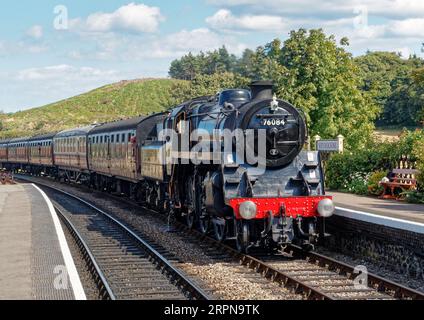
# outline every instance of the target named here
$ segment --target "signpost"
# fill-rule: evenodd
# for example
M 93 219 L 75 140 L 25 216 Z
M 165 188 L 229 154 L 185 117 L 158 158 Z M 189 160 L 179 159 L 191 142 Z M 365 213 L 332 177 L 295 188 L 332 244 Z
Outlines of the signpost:
M 322 165 L 325 175 L 326 165 L 326 161 L 328 160 L 330 152 L 331 153 L 343 153 L 344 149 L 344 137 L 341 135 L 338 136 L 337 139 L 327 140 L 321 140 L 321 136 L 317 135 L 314 137 L 316 150 L 320 152 L 321 157 Z
M 334 152 L 343 153 L 344 149 L 344 137 L 341 135 L 338 136 L 337 139 L 329 140 L 321 140 L 321 137 L 317 135 L 317 136 L 314 137 L 316 145 L 316 150 L 323 153 L 329 153 Z

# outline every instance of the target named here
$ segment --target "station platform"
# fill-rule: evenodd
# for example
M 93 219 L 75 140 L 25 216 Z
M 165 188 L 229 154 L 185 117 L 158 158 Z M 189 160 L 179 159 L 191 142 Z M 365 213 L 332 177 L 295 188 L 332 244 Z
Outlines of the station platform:
M 336 215 L 352 219 L 360 220 L 366 222 L 382 225 L 393 228 L 424 234 L 424 205 L 407 203 L 402 201 L 379 199 L 374 197 L 360 196 L 352 194 L 336 192 L 327 192 L 327 195 L 333 196 L 333 199 L 336 205 Z
M 52 204 L 42 190 L 31 184 L 18 184 L 14 185 L 0 185 L 0 300 L 86 300 L 85 294 L 58 217 L 55 212 Z

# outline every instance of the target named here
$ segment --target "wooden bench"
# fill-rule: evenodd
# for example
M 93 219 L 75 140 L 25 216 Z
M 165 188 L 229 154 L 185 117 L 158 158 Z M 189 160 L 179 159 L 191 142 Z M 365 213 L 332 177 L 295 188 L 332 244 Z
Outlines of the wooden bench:
M 380 183 L 384 188 L 384 192 L 380 198 L 385 199 L 392 199 L 399 200 L 405 197 L 401 194 L 407 191 L 415 190 L 417 187 L 417 181 L 416 177 L 419 173 L 419 171 L 415 169 L 393 169 L 389 175 L 389 181 Z

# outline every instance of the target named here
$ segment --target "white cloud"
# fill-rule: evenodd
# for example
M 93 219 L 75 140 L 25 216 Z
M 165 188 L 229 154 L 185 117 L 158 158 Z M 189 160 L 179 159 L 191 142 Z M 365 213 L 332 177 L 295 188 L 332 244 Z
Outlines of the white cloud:
M 29 53 L 33 54 L 37 54 L 45 52 L 49 49 L 48 45 L 42 42 L 31 39 L 25 39 L 17 42 L 6 41 L 0 42 L 0 56 L 8 57 L 13 56 L 24 55 Z
M 294 14 L 304 16 L 324 15 L 327 16 L 336 14 L 339 15 L 349 15 L 354 14 L 357 9 L 366 8 L 371 15 L 382 15 L 392 17 L 419 17 L 424 15 L 424 2 L 421 0 L 354 0 L 350 1 L 330 0 L 315 1 L 309 0 L 299 0 L 295 1 L 287 0 L 261 0 L 260 2 L 256 0 L 208 0 L 209 3 L 220 6 L 239 6 L 242 8 L 249 7 L 249 11 L 264 12 Z
M 172 34 L 153 42 L 153 53 L 158 57 L 173 57 L 182 55 L 191 52 L 209 51 L 212 50 L 217 49 L 225 44 L 231 53 L 240 54 L 246 47 L 244 44 L 238 42 L 237 38 L 230 36 L 223 36 L 212 31 L 207 28 L 198 28 L 200 29 L 189 30 L 185 30 Z
M 26 34 L 30 37 L 37 40 L 42 38 L 43 36 L 43 27 L 39 25 L 35 25 L 33 26 L 27 30 Z
M 144 33 L 151 33 L 157 31 L 160 23 L 164 18 L 161 13 L 160 8 L 156 7 L 151 7 L 144 4 L 139 4 L 131 3 L 121 7 L 111 13 L 98 12 L 90 15 L 85 19 L 80 18 L 72 19 L 70 22 L 70 28 L 85 32 L 103 33 L 108 32 L 121 32 Z
M 76 67 L 65 64 L 57 65 L 38 68 L 31 68 L 22 70 L 18 72 L 15 76 L 15 80 L 26 81 L 42 81 L 46 80 L 59 79 L 63 81 L 76 80 L 84 79 L 86 81 L 92 79 L 104 78 L 102 77 L 110 78 L 114 78 L 117 74 L 117 72 L 113 70 L 103 70 L 97 69 L 90 67 Z
M 424 39 L 424 19 L 415 18 L 417 19 L 411 19 L 399 20 L 391 21 L 388 26 L 388 28 L 391 34 L 401 37 L 415 37 L 420 38 L 420 37 Z
M 4 42 L 0 41 L 0 56 L 4 55 L 4 53 L 5 55 L 7 51 L 6 44 Z
M 270 15 L 248 15 L 234 16 L 230 10 L 221 9 L 212 16 L 207 18 L 206 21 L 211 27 L 218 30 L 233 31 L 255 31 L 259 32 L 268 31 L 280 31 L 284 29 L 285 25 L 282 17 Z
M 200 28 L 191 30 L 184 30 L 162 36 L 154 35 L 141 39 L 135 35 L 130 35 L 122 36 L 118 34 L 102 34 L 99 36 L 90 38 L 93 45 L 91 50 L 80 50 L 72 51 L 68 56 L 74 59 L 90 59 L 109 60 L 136 61 L 150 59 L 162 59 L 166 66 L 164 70 L 165 75 L 169 64 L 168 60 L 177 58 L 190 52 L 197 53 L 217 49 L 225 45 L 230 52 L 239 55 L 247 48 L 247 44 L 241 43 L 237 36 L 226 34 L 222 35 L 207 28 Z
M 130 74 L 121 73 L 112 69 L 101 69 L 90 67 L 79 67 L 66 64 L 32 68 L 8 72 L 0 72 L 0 110 L 7 112 L 13 112 L 19 110 L 40 106 L 80 94 L 99 87 L 103 85 L 116 82 L 128 78 Z

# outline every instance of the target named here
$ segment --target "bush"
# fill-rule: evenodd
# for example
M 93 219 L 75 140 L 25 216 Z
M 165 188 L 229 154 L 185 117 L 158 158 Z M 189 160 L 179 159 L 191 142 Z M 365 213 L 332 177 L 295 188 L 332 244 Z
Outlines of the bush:
M 418 182 L 418 187 L 416 191 L 414 191 L 406 193 L 406 199 L 408 202 L 417 203 L 424 203 L 424 139 L 423 139 L 416 141 L 414 148 L 414 156 L 416 157 L 417 161 L 417 169 L 421 171 L 417 178 Z
M 336 154 L 332 155 L 326 166 L 326 170 L 327 184 L 329 188 L 337 190 L 348 190 L 348 187 L 353 181 L 357 175 L 364 177 L 373 173 L 373 172 L 387 170 L 395 166 L 396 161 L 400 158 L 391 155 L 391 151 L 397 149 L 394 145 L 389 143 L 385 144 L 369 143 L 366 148 L 352 152 L 347 152 L 343 154 Z
M 424 192 L 424 139 L 423 139 L 416 142 L 414 148 L 414 156 L 416 157 L 417 161 L 417 169 L 420 170 L 420 175 L 417 177 L 420 190 L 420 191 Z
M 417 191 L 412 191 L 410 192 L 406 192 L 405 195 L 406 196 L 405 199 L 407 202 L 414 203 L 419 203 L 424 204 L 424 193 Z
M 385 177 L 387 177 L 388 172 L 386 171 L 377 171 L 372 174 L 368 180 L 368 193 L 372 195 L 376 195 L 378 196 L 382 194 L 384 190 L 384 189 L 380 184 L 381 180 Z
M 368 187 L 367 180 L 368 182 L 368 177 L 367 175 L 362 173 L 362 174 L 357 173 L 350 177 L 350 181 L 346 184 L 344 189 L 341 191 L 346 191 L 352 193 L 360 195 L 366 195 L 368 192 Z
M 411 157 L 410 161 L 417 161 L 418 168 L 422 173 L 419 178 L 420 190 L 423 188 L 424 158 L 424 131 L 418 130 L 414 132 L 405 131 L 398 142 L 383 142 L 372 140 L 367 143 L 365 147 L 357 150 L 347 151 L 343 154 L 335 154 L 331 156 L 326 166 L 326 176 L 327 186 L 331 189 L 345 191 L 362 194 L 366 194 L 368 190 L 368 184 L 376 181 L 368 181 L 374 173 L 381 172 L 386 172 L 396 167 L 397 163 L 403 156 L 407 155 Z M 363 186 L 365 178 L 365 192 Z M 372 177 L 374 180 L 378 177 Z

